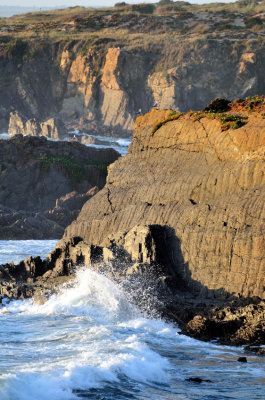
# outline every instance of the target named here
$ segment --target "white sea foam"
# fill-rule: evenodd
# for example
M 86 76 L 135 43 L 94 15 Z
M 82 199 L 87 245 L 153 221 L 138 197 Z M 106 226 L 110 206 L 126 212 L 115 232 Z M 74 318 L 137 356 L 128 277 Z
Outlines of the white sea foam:
M 18 365 L 8 374 L 3 374 L 1 378 L 4 383 L 0 389 L 0 398 L 5 400 L 62 399 L 73 399 L 77 397 L 71 392 L 76 388 L 86 390 L 103 386 L 108 382 L 119 382 L 122 376 L 126 379 L 142 382 L 167 382 L 168 376 L 169 362 L 147 346 L 137 334 L 132 334 L 125 322 L 134 317 L 132 325 L 137 325 L 148 331 L 152 329 L 150 321 L 142 318 L 138 310 L 128 302 L 124 293 L 112 282 L 108 278 L 88 269 L 83 269 L 78 272 L 73 287 L 63 289 L 61 294 L 52 296 L 44 305 L 33 304 L 32 300 L 11 302 L 2 308 L 1 312 L 14 315 L 22 321 L 22 327 L 30 321 L 33 326 L 37 324 L 41 316 L 55 325 L 51 332 L 47 331 L 47 335 L 38 333 L 38 338 L 34 337 L 34 347 L 49 341 L 52 350 L 47 343 L 44 355 L 54 350 L 52 360 L 36 359 L 25 365 Z M 32 343 L 32 333 L 28 334 L 25 329 L 25 343 Z M 57 331 L 61 324 L 65 324 L 65 318 L 68 322 L 66 328 Z M 58 317 L 60 322 L 57 327 L 56 321 Z M 47 384 L 49 389 L 45 390 Z
M 83 268 L 78 271 L 72 287 L 63 289 L 61 295 L 53 295 L 45 304 L 40 306 L 36 304 L 31 305 L 31 307 L 25 306 L 25 313 L 35 314 L 58 315 L 85 315 L 96 318 L 98 315 L 101 319 L 103 313 L 104 317 L 117 318 L 129 318 L 138 313 L 137 309 L 128 302 L 124 293 L 110 279 L 87 268 Z
M 1 134 L 0 135 L 0 140 L 6 140 L 10 138 L 12 138 L 10 137 L 12 136 L 7 133 L 3 133 Z
M 136 307 L 128 302 L 126 293 L 108 278 L 88 269 L 84 268 L 78 271 L 76 278 L 71 287 L 62 288 L 61 294 L 52 296 L 44 305 L 34 304 L 31 300 L 11 302 L 3 306 L 0 312 L 0 344 L 1 348 L 0 363 L 0 400 L 73 400 L 91 398 L 105 398 L 109 400 L 144 399 L 178 400 L 219 398 L 218 400 L 237 398 L 241 400 L 245 398 L 262 399 L 265 376 L 261 359 L 253 355 L 248 364 L 241 364 L 236 361 L 242 350 L 211 343 L 203 343 L 180 334 L 179 329 L 161 320 L 145 318 Z M 202 384 L 199 388 L 184 380 L 192 375 L 212 380 L 213 384 Z

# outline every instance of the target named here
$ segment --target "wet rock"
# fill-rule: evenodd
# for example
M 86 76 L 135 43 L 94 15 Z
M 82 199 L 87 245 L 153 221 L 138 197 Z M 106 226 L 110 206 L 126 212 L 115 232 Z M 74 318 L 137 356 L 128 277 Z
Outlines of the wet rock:
M 199 384 L 203 382 L 212 383 L 212 381 L 207 379 L 202 379 L 198 377 L 189 377 L 191 378 L 186 378 L 185 381 L 191 382 Z
M 255 353 L 259 355 L 265 355 L 265 347 L 259 346 L 255 346 L 247 345 L 247 347 L 246 345 L 244 349 L 246 353 L 247 352 L 251 352 Z
M 243 363 L 247 363 L 247 358 L 245 357 L 240 357 L 236 360 L 239 362 Z

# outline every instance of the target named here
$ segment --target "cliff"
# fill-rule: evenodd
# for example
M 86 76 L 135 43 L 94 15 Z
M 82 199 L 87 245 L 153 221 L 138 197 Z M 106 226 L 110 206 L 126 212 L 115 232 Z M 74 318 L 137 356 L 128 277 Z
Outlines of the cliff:
M 242 344 L 247 343 L 264 344 L 264 289 L 265 285 L 264 276 L 264 174 L 265 102 L 264 97 L 255 97 L 229 103 L 220 99 L 213 102 L 203 112 L 176 113 L 169 110 L 155 110 L 136 119 L 134 136 L 127 155 L 119 159 L 109 166 L 107 181 L 103 189 L 85 203 L 77 219 L 66 228 L 64 236 L 46 260 L 28 258 L 16 266 L 10 264 L 0 267 L 2 280 L 9 282 L 10 291 L 3 285 L 2 293 L 12 297 L 27 296 L 36 294 L 47 295 L 46 289 L 57 279 L 65 279 L 73 273 L 76 265 L 85 264 L 111 276 L 116 280 L 125 279 L 124 288 L 134 293 L 135 300 L 144 309 L 155 308 L 165 317 L 177 322 L 185 333 L 203 339 L 219 338 L 226 343 Z M 24 283 L 23 289 L 19 286 L 22 279 Z
M 0 131 L 7 132 L 10 112 L 17 110 L 28 119 L 36 118 L 41 123 L 57 116 L 68 128 L 110 135 L 131 135 L 137 112 L 147 113 L 155 104 L 160 109 L 167 108 L 183 111 L 203 108 L 213 98 L 219 96 L 231 99 L 264 93 L 263 67 L 264 63 L 264 4 L 257 1 L 247 7 L 240 1 L 232 5 L 204 6 L 174 3 L 167 5 L 123 6 L 100 10 L 82 9 L 83 8 L 18 16 L 0 22 Z
M 110 166 L 106 186 L 95 197 L 85 204 L 77 219 L 66 230 L 64 237 L 66 241 L 75 236 L 81 237 L 86 243 L 98 246 L 109 246 L 115 241 L 120 245 L 124 244 L 128 232 L 138 225 L 159 225 L 166 228 L 168 252 L 172 269 L 184 280 L 191 291 L 200 291 L 202 295 L 218 296 L 227 294 L 246 297 L 253 296 L 265 297 L 264 265 L 264 239 L 263 235 L 264 213 L 264 154 L 265 120 L 262 112 L 242 113 L 238 118 L 246 118 L 243 126 L 236 129 L 234 125 L 224 127 L 215 114 L 208 113 L 177 115 L 153 132 L 157 122 L 165 120 L 169 112 L 165 111 L 153 111 L 136 121 L 133 141 L 126 156 L 120 159 Z M 235 117 L 230 111 L 221 118 L 234 121 Z
M 119 157 L 118 153 L 111 149 L 102 150 L 92 149 L 74 142 L 59 142 L 49 141 L 45 138 L 25 137 L 16 134 L 12 139 L 1 141 L 0 152 L 0 223 L 1 227 L 0 238 L 5 240 L 10 239 L 39 239 L 60 238 L 65 228 L 72 220 L 76 218 L 83 204 L 105 185 L 107 166 Z

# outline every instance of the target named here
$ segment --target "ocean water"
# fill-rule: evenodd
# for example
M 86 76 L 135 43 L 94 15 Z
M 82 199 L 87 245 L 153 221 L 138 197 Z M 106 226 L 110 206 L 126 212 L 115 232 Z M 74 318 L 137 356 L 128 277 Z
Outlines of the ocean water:
M 39 256 L 43 258 L 52 250 L 58 241 L 59 240 L 10 240 L 6 241 L 4 240 L 0 240 L 0 263 L 2 264 L 10 262 L 11 260 L 18 264 L 22 260 L 29 256 Z
M 238 363 L 237 358 L 243 354 L 242 349 L 201 342 L 179 334 L 178 328 L 159 319 L 147 317 L 138 310 L 136 305 L 130 303 L 122 285 L 116 285 L 109 279 L 84 267 L 79 267 L 73 285 L 62 287 L 61 294 L 52 296 L 43 306 L 33 304 L 32 300 L 5 302 L 0 309 L 0 400 L 69 400 L 84 399 L 117 400 L 133 399 L 176 400 L 192 400 L 265 399 L 265 359 L 254 355 L 248 355 L 248 364 Z M 54 245 L 53 241 L 35 241 L 1 242 L 0 253 L 0 263 L 9 256 L 9 260 L 23 254 L 35 253 L 51 250 Z M 212 381 L 199 384 L 185 381 L 188 377 L 198 377 Z
M 89 147 L 106 149 L 107 148 L 112 148 L 122 155 L 123 156 L 128 153 L 128 148 L 131 142 L 131 139 L 127 138 L 121 138 L 111 137 L 96 135 L 88 135 L 91 136 L 91 137 L 103 142 L 108 142 L 108 144 L 84 144 Z M 77 135 L 82 135 L 84 134 L 78 131 L 75 131 L 76 136 Z
M 128 151 L 128 147 L 131 142 L 131 139 L 127 138 L 121 138 L 102 136 L 88 135 L 94 138 L 95 138 L 100 141 L 104 144 L 85 144 L 85 146 L 95 148 L 100 148 L 104 149 L 108 148 L 112 148 L 122 155 L 123 157 Z M 2 133 L 4 134 L 0 134 L 0 140 L 6 140 L 10 138 L 12 136 L 7 133 Z M 78 136 L 84 134 L 77 131 L 73 132 Z M 58 141 L 55 139 L 49 139 L 47 140 L 54 141 Z M 67 141 L 68 137 L 64 139 Z M 105 143 L 108 142 L 108 144 Z

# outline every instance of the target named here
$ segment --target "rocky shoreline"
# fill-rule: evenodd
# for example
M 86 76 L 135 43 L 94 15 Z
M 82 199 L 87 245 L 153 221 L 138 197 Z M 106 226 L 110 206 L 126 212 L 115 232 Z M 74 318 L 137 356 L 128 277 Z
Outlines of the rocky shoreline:
M 137 119 L 132 143 L 126 156 L 118 159 L 109 167 L 106 186 L 85 203 L 79 215 L 66 229 L 63 237 L 45 260 L 30 257 L 16 265 L 12 263 L 0 266 L 1 295 L 11 299 L 34 297 L 37 302 L 44 302 L 51 293 L 57 291 L 60 283 L 70 282 L 78 266 L 86 266 L 105 274 L 123 287 L 130 299 L 144 311 L 177 323 L 183 334 L 202 340 L 215 340 L 223 344 L 246 346 L 247 351 L 253 350 L 263 355 L 265 342 L 264 243 L 263 229 L 264 225 L 265 168 L 264 155 L 265 121 L 264 117 L 265 103 L 264 96 L 229 103 L 217 101 L 201 112 L 182 114 L 167 110 L 161 111 L 154 110 L 150 113 Z
M 164 319 L 175 324 L 181 329 L 180 333 L 203 341 L 214 341 L 224 345 L 243 346 L 246 353 L 254 352 L 260 355 L 265 355 L 265 332 L 264 328 L 265 314 L 265 301 L 259 298 L 237 298 L 228 295 L 226 299 L 202 297 L 190 292 L 183 282 L 175 279 L 170 275 L 168 269 L 156 262 L 146 263 L 136 265 L 121 249 L 117 248 L 86 248 L 87 257 L 90 257 L 91 264 L 85 268 L 91 268 L 106 276 L 122 287 L 130 301 L 135 304 L 148 316 Z M 80 268 L 84 268 L 84 264 L 78 263 L 78 253 L 81 258 L 80 249 L 84 245 L 79 238 L 75 238 L 69 243 L 63 243 L 48 255 L 48 259 L 42 260 L 38 257 L 29 257 L 16 265 L 11 263 L 0 266 L 1 292 L 1 301 L 33 298 L 35 303 L 44 304 L 52 294 L 60 293 L 61 289 L 74 284 L 75 272 Z M 144 249 L 152 253 L 151 247 Z M 157 227 L 148 227 L 152 229 L 160 229 Z M 115 257 L 110 259 L 110 254 Z

